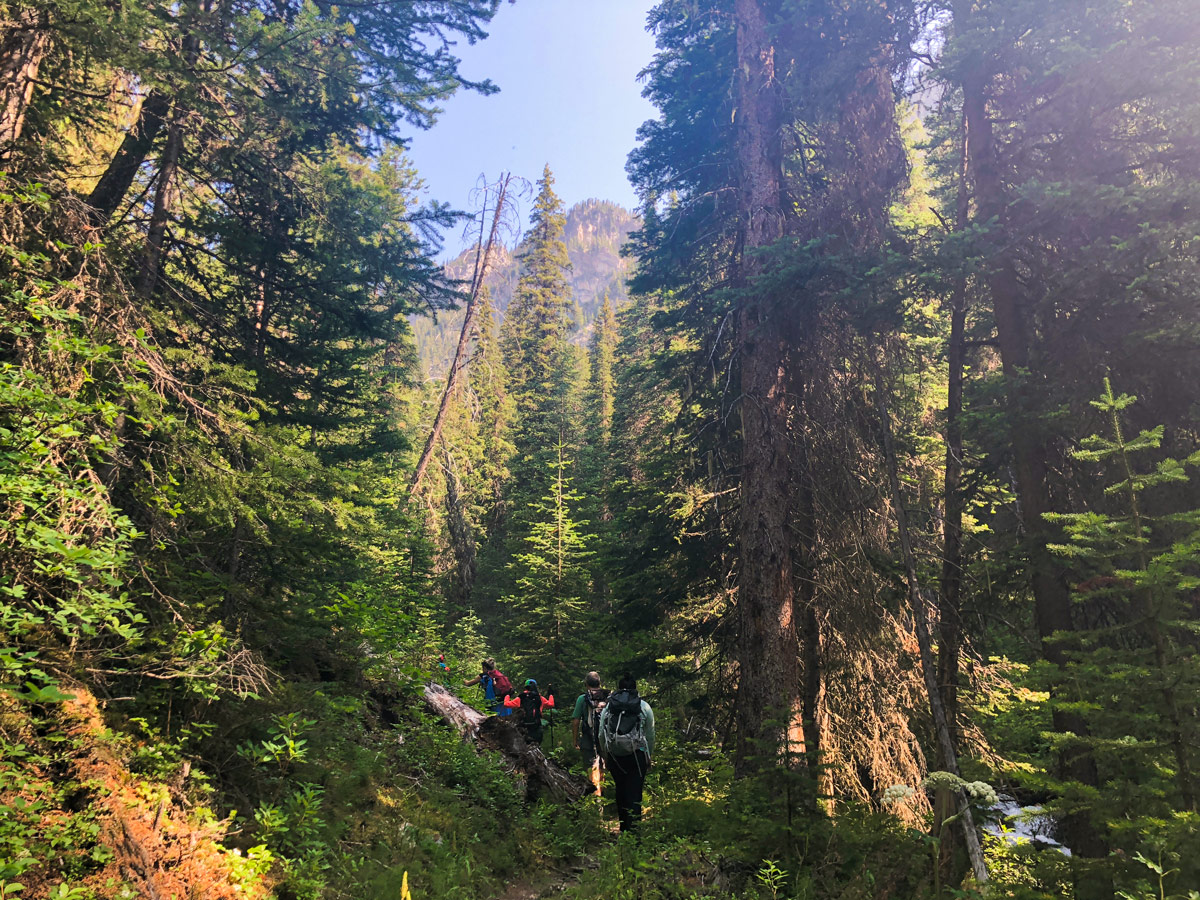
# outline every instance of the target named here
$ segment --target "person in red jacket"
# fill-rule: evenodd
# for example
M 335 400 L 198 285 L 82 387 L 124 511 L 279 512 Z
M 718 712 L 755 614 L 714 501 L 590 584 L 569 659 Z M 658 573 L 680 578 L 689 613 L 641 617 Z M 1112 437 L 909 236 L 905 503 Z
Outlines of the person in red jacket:
M 543 710 L 554 708 L 555 702 L 553 695 L 544 698 L 539 692 L 536 680 L 528 679 L 522 692 L 503 701 L 505 707 L 521 710 L 520 719 L 520 726 L 528 741 L 540 745 L 543 738 L 543 725 L 542 714 Z

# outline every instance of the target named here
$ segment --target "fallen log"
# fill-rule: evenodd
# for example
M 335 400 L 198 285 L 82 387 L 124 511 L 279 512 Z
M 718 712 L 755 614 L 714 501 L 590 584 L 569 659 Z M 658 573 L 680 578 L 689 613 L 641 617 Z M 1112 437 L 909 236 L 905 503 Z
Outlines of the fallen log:
M 466 739 L 471 740 L 479 750 L 497 752 L 503 757 L 509 771 L 524 781 L 527 799 L 547 798 L 572 803 L 593 792 L 594 787 L 587 779 L 573 774 L 543 754 L 540 747 L 527 741 L 519 729 L 506 717 L 488 716 L 467 705 L 440 684 L 430 683 L 424 688 L 424 699 L 431 710 L 453 727 Z

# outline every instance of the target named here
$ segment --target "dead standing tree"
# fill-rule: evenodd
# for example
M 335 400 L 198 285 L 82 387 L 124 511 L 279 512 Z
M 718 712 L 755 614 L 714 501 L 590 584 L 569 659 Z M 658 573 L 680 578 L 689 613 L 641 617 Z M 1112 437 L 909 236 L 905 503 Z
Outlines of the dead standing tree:
M 461 331 L 442 396 L 431 429 L 410 484 L 410 496 L 417 494 L 442 430 L 451 399 L 455 395 L 461 375 L 468 362 L 467 352 L 472 337 L 477 301 L 490 265 L 492 252 L 499 235 L 513 177 L 510 173 L 504 173 L 494 186 L 485 186 L 483 207 L 480 214 L 479 240 L 476 246 L 476 258 Z M 494 189 L 495 197 L 490 227 L 487 222 L 488 199 Z M 485 228 L 487 232 L 486 241 L 484 236 Z

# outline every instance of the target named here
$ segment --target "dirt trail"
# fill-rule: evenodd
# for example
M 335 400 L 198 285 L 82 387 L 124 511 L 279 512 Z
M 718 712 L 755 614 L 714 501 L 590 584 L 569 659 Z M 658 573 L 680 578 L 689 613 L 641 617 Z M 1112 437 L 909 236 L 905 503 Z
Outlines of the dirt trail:
M 544 900 L 555 897 L 578 882 L 581 875 L 587 870 L 596 868 L 597 864 L 594 860 L 588 859 L 565 871 L 556 870 L 543 873 L 541 878 L 520 881 L 509 886 L 507 890 L 498 896 L 495 900 Z

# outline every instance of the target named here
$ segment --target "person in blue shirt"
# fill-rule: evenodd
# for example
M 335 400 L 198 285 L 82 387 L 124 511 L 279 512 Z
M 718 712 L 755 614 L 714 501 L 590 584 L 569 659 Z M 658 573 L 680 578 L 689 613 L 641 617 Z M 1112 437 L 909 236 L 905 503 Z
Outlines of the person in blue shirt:
M 499 716 L 508 716 L 512 715 L 512 710 L 503 705 L 504 698 L 497 696 L 496 686 L 498 677 L 503 677 L 496 667 L 494 659 L 490 658 L 483 660 L 481 664 L 481 674 L 472 679 L 463 681 L 464 686 L 480 685 L 484 693 L 485 702 L 489 709 Z

